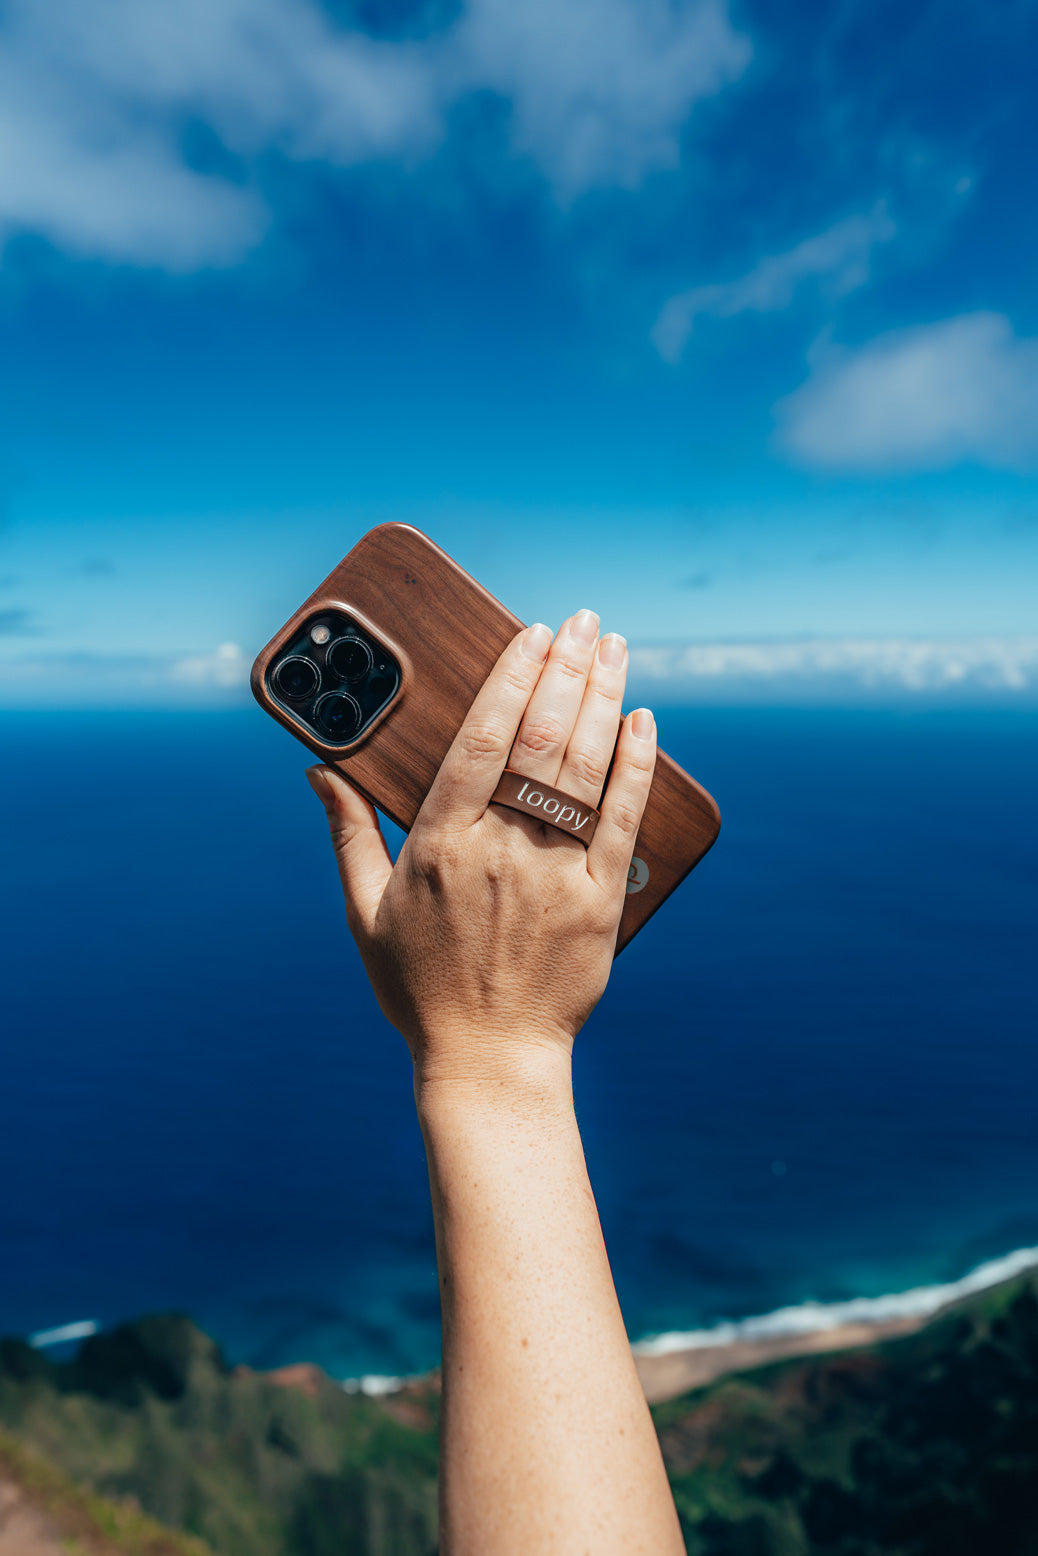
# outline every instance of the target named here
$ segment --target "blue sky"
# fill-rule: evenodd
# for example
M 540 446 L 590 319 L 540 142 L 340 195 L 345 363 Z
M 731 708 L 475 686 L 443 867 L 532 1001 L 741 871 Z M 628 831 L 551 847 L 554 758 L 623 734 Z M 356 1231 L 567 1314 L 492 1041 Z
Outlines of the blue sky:
M 252 653 L 370 524 L 394 516 L 421 524 L 524 617 L 552 621 L 585 603 L 630 637 L 643 682 L 658 695 L 787 695 L 792 687 L 1022 695 L 1038 686 L 1038 202 L 1034 197 L 1036 7 L 1033 3 L 731 5 L 711 0 L 335 0 L 9 0 L 0 14 L 0 697 L 7 703 L 179 701 L 238 695 Z

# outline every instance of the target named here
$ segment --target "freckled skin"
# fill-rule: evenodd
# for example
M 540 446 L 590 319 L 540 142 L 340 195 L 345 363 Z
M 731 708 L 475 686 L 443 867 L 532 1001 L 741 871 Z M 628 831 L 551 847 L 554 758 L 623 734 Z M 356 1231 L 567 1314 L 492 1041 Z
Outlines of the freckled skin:
M 606 987 L 637 832 L 655 762 L 655 724 L 645 709 L 620 720 L 628 656 L 622 638 L 598 636 L 598 618 L 585 610 L 565 623 L 553 645 L 547 628 L 527 628 L 507 649 L 471 708 L 394 868 L 371 809 L 334 768 L 314 768 L 309 777 L 327 812 L 346 897 L 348 921 L 383 1011 L 406 1039 L 413 1057 L 415 1096 L 427 1150 L 443 1313 L 443 1402 L 441 1426 L 441 1552 L 453 1556 L 681 1556 L 684 1548 L 657 1441 L 623 1327 L 573 1108 L 571 1056 L 574 1038 Z M 532 817 L 489 803 L 505 766 L 602 812 L 590 846 Z

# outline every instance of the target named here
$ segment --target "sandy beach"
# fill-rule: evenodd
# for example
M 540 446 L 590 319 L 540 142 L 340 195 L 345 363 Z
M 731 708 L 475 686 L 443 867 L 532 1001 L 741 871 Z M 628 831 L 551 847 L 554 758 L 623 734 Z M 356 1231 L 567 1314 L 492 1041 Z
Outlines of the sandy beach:
M 928 1319 L 921 1317 L 904 1317 L 883 1322 L 847 1324 L 806 1333 L 780 1335 L 732 1341 L 711 1346 L 705 1345 L 653 1354 L 636 1345 L 632 1348 L 641 1381 L 649 1403 L 660 1403 L 712 1382 L 723 1376 L 788 1359 L 850 1349 L 913 1333 L 919 1330 Z

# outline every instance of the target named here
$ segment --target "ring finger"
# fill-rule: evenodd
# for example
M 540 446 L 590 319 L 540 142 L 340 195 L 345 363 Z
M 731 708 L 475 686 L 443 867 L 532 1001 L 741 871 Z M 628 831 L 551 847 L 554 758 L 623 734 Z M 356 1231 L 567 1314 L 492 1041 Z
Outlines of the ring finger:
M 562 768 L 565 754 L 580 711 L 598 640 L 599 618 L 594 612 L 584 609 L 566 621 L 557 636 L 523 718 L 509 757 L 509 767 L 527 777 L 554 785 Z

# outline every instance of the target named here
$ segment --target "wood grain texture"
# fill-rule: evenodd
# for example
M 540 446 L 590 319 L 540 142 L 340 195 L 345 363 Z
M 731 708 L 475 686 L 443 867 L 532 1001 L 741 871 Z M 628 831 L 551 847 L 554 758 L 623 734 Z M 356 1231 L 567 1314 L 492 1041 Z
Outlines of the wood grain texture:
M 440 765 L 477 692 L 499 655 L 524 624 L 421 532 L 410 526 L 391 522 L 368 532 L 260 653 L 252 669 L 252 687 L 259 704 L 324 761 L 335 765 L 380 809 L 401 827 L 409 830 Z M 357 613 L 397 656 L 403 669 L 403 692 L 381 719 L 347 755 L 322 744 L 317 736 L 274 702 L 264 682 L 271 660 L 313 612 L 334 605 Z M 717 836 L 721 819 L 715 801 L 662 751 L 635 851 L 649 871 L 645 888 L 627 897 L 617 942 L 620 951 L 710 848 Z

